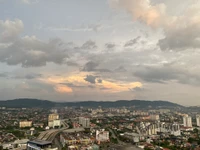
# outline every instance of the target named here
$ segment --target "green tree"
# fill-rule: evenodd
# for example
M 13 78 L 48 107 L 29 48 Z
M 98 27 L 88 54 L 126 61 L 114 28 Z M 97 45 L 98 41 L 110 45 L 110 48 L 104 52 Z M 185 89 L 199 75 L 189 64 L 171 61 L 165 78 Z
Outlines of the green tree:
M 198 133 L 198 129 L 196 127 L 193 131 L 194 133 Z

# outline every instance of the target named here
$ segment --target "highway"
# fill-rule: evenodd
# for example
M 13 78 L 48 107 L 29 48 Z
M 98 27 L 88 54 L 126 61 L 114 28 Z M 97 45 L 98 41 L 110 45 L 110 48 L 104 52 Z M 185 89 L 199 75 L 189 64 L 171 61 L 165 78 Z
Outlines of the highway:
M 63 128 L 57 129 L 52 129 L 42 132 L 41 133 L 41 134 L 36 138 L 40 140 L 51 141 L 51 143 L 60 132 L 69 132 L 67 133 L 72 132 L 77 132 L 84 131 L 84 128 L 80 128 L 68 129 L 69 128 L 68 124 L 64 121 L 61 121 L 63 125 Z
M 63 131 L 68 129 L 69 127 L 67 123 L 66 124 L 65 120 L 61 120 L 61 122 L 63 126 L 63 128 L 59 129 L 51 129 L 40 133 L 40 135 L 36 138 L 40 140 L 51 141 L 52 142 L 58 133 L 62 132 Z

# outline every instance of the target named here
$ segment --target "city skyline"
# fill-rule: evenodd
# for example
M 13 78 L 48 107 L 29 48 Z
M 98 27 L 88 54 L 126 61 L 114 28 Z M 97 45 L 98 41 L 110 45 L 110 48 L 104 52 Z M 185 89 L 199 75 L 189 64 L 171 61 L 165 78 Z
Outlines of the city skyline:
M 200 97 L 200 83 L 199 60 L 200 54 L 199 50 L 200 46 L 200 3 L 196 0 L 167 0 L 120 0 L 79 0 L 75 1 L 65 0 L 59 0 L 59 2 L 52 0 L 15 0 L 11 1 L 5 0 L 0 0 L 0 90 L 1 100 L 21 98 L 30 98 L 45 99 L 53 101 L 85 101 L 90 100 L 103 101 L 130 100 L 134 99 L 149 100 L 165 100 L 187 106 L 192 105 L 200 105 L 199 99 Z

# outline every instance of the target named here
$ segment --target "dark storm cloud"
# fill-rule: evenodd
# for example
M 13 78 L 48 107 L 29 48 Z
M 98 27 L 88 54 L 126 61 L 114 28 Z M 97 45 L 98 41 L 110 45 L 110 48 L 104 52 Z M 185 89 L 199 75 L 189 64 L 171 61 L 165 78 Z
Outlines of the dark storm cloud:
M 82 70 L 82 71 L 89 72 L 96 72 L 94 71 L 99 72 L 112 72 L 108 69 L 102 68 L 98 68 L 99 65 L 100 64 L 93 61 L 90 61 L 86 63 Z
M 91 61 L 90 61 L 86 63 L 82 71 L 85 71 L 90 72 L 95 71 L 96 68 L 99 64 L 95 62 Z
M 98 83 L 102 83 L 102 79 L 98 79 Z
M 129 47 L 134 45 L 138 42 L 141 37 L 139 36 L 137 37 L 136 38 L 129 41 L 125 43 L 124 47 Z
M 97 77 L 96 76 L 88 75 L 87 75 L 85 79 L 84 77 L 84 80 L 92 84 L 95 84 L 96 82 Z

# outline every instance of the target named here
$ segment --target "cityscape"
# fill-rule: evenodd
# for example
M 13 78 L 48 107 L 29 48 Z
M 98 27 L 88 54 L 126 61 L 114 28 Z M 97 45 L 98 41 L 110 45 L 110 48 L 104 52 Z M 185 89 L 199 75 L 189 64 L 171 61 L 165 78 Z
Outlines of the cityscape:
M 157 107 L 148 105 L 144 108 L 134 105 L 127 107 L 123 106 L 119 107 L 111 107 L 105 108 L 101 106 L 95 107 L 78 107 L 74 106 L 70 107 L 54 107 L 44 108 L 40 107 L 34 108 L 0 107 L 1 125 L 0 139 L 1 149 L 11 149 L 20 150 L 24 149 L 31 150 L 36 150 L 40 149 L 49 150 L 98 150 L 102 149 L 109 150 L 129 150 L 133 149 L 138 150 L 143 149 L 148 150 L 152 149 L 165 150 L 175 150 L 180 149 L 184 150 L 191 149 L 198 150 L 200 145 L 200 115 L 198 112 L 200 111 L 200 107 L 185 107 L 180 105 L 174 104 L 171 106 L 162 105 L 161 102 Z
M 200 0 L 0 0 L 0 150 L 200 150 L 200 43 Z

